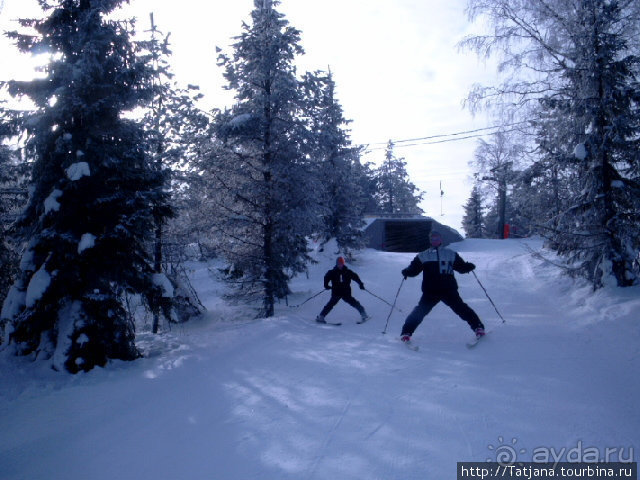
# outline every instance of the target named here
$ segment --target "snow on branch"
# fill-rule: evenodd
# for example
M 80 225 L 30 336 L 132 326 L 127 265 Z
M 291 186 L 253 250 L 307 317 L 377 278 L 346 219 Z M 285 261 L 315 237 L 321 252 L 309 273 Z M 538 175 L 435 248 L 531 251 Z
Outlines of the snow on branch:
M 90 170 L 88 162 L 76 162 L 69 166 L 65 171 L 68 178 L 72 181 L 76 181 L 85 176 L 90 176 Z

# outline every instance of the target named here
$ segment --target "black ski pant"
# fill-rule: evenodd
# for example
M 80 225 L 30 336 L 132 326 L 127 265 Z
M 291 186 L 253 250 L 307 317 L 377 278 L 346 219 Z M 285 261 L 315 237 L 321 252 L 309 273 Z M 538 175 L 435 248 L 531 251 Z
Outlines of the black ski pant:
M 473 309 L 463 302 L 457 290 L 440 293 L 423 293 L 419 303 L 407 317 L 403 326 L 401 335 L 412 335 L 428 313 L 441 301 L 453 310 L 462 320 L 466 321 L 473 330 L 479 327 L 484 327 L 478 316 Z
M 364 309 L 360 303 L 349 293 L 344 294 L 340 294 L 332 293 L 331 297 L 328 303 L 325 305 L 320 314 L 322 317 L 326 316 L 341 299 L 359 311 L 361 315 L 364 313 Z

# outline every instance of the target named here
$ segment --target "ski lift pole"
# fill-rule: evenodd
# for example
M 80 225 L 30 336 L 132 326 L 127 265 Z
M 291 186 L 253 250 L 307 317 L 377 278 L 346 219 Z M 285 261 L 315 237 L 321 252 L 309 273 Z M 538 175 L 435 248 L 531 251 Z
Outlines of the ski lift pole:
M 301 303 L 297 305 L 289 305 L 290 308 L 295 308 L 299 307 L 316 297 L 323 293 L 325 291 L 324 287 L 322 290 L 318 292 Z
M 389 322 L 390 317 L 395 307 L 396 302 L 403 284 L 405 280 L 405 278 L 403 277 L 395 297 L 392 306 L 391 304 L 391 309 L 386 321 L 384 329 L 381 334 L 386 334 L 387 329 Z
M 384 299 L 365 288 L 365 291 L 374 297 L 380 300 L 384 303 L 392 307 L 393 307 L 393 305 Z M 400 308 L 396 308 L 398 311 L 403 313 L 401 309 Z
M 476 271 L 472 271 L 472 272 L 478 283 L 483 290 L 486 296 L 494 308 L 499 317 L 501 318 L 503 323 L 507 323 L 506 322 L 504 318 L 500 313 L 497 308 L 495 304 L 489 295 L 487 291 L 480 281 L 475 272 Z

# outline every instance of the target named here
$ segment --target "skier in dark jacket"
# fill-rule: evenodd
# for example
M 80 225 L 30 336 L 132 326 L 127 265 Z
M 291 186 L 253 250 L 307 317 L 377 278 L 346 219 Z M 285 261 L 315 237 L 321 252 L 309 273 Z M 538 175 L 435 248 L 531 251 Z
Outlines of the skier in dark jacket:
M 418 304 L 406 319 L 402 329 L 401 340 L 409 343 L 412 334 L 432 308 L 441 301 L 451 308 L 460 318 L 467 322 L 478 338 L 484 335 L 484 326 L 477 315 L 461 298 L 458 292 L 458 286 L 453 272 L 468 273 L 475 269 L 475 265 L 469 262 L 465 262 L 457 253 L 448 248 L 442 247 L 442 238 L 439 232 L 433 231 L 430 235 L 430 241 L 431 247 L 417 255 L 408 267 L 401 271 L 404 278 L 416 276 L 423 272 L 422 289 L 422 296 Z
M 359 311 L 363 322 L 370 318 L 360 303 L 352 296 L 350 284 L 352 280 L 359 284 L 360 289 L 364 290 L 365 288 L 363 283 L 357 274 L 345 265 L 345 261 L 343 257 L 338 257 L 335 267 L 327 272 L 324 277 L 324 288 L 332 290 L 330 301 L 324 307 L 315 320 L 319 323 L 326 323 L 325 317 L 341 299 Z

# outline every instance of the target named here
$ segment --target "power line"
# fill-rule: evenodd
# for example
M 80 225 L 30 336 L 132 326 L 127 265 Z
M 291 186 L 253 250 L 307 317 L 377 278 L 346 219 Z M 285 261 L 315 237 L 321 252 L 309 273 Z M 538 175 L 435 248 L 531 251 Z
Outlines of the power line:
M 527 123 L 527 121 L 521 121 L 502 125 L 497 125 L 475 129 L 444 134 L 440 134 L 406 139 L 390 140 L 394 145 L 407 142 L 415 142 L 425 140 L 430 140 L 438 138 L 459 136 L 462 135 L 475 134 L 483 131 L 500 129 L 510 127 Z M 388 141 L 383 142 L 372 142 L 367 145 L 387 145 Z M 467 138 L 474 138 L 472 137 L 464 137 Z M 482 136 L 481 134 L 476 136 Z
M 398 140 L 393 143 L 410 142 L 424 140 L 430 140 L 430 139 L 446 137 L 463 135 L 475 133 L 482 131 L 491 130 L 510 127 L 521 124 L 528 123 L 524 121 L 523 121 L 502 125 L 498 125 L 471 130 L 459 132 L 455 132 L 450 134 L 442 134 L 403 140 Z
M 502 128 L 505 126 L 496 126 L 494 127 L 488 127 L 480 129 L 463 132 L 458 132 L 450 134 L 436 135 L 422 138 L 392 141 L 394 143 L 394 147 L 398 148 L 415 146 L 436 144 L 453 142 L 476 138 L 480 138 L 493 133 L 478 133 L 462 137 L 456 137 L 461 135 L 498 128 Z M 364 153 L 367 153 L 379 150 L 383 150 L 387 147 L 385 142 L 384 146 L 375 147 L 366 149 Z M 451 137 L 455 136 L 455 138 L 445 138 L 440 140 L 430 141 L 417 141 L 420 140 L 430 140 L 445 137 Z M 503 133 L 507 133 L 518 130 L 515 128 L 507 130 L 503 130 Z M 527 122 L 519 122 L 508 126 L 516 125 Z M 404 143 L 397 145 L 401 142 L 416 142 L 414 143 Z M 371 144 L 374 145 L 381 145 L 381 143 Z

